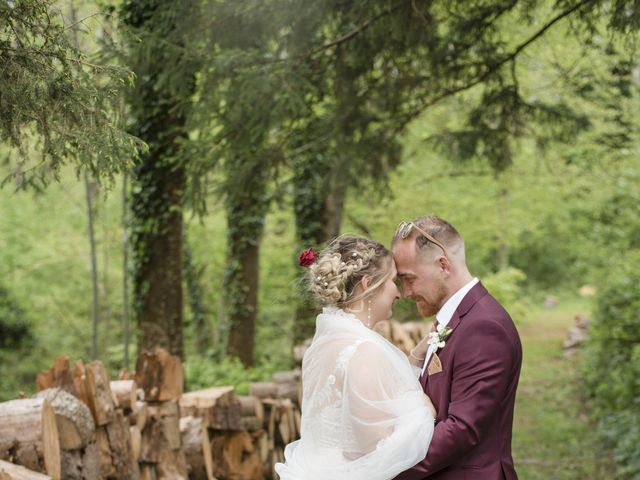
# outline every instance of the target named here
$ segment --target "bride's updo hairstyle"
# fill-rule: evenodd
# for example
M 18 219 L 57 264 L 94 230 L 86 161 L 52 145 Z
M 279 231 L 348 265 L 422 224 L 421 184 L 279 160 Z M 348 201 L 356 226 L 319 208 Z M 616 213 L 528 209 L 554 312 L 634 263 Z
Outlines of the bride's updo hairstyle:
M 333 306 L 341 308 L 347 308 L 370 295 L 388 279 L 392 272 L 392 253 L 381 244 L 373 240 L 354 236 L 345 235 L 336 238 L 309 268 L 309 287 L 317 302 L 323 306 Z M 362 281 L 365 276 L 369 276 L 369 286 L 366 291 L 356 294 L 357 287 Z

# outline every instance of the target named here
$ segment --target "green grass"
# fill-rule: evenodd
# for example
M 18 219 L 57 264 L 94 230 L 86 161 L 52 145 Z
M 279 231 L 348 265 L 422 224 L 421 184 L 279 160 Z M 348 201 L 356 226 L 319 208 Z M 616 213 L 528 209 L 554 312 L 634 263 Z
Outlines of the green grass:
M 588 313 L 590 306 L 586 300 L 570 300 L 551 310 L 536 310 L 519 329 L 523 345 L 524 357 L 517 399 L 514 423 L 513 452 L 516 469 L 521 480 L 552 480 L 584 479 L 595 480 L 615 477 L 609 458 L 604 454 L 596 436 L 594 425 L 589 421 L 582 398 L 581 383 L 579 376 L 580 354 L 568 359 L 563 355 L 562 342 L 577 313 Z

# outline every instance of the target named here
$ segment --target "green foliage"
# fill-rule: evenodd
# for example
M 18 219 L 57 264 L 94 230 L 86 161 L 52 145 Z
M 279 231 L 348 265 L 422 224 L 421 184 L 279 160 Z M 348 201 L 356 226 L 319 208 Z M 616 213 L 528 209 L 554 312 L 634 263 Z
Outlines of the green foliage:
M 225 357 L 221 360 L 216 360 L 213 355 L 189 356 L 184 364 L 186 388 L 188 391 L 215 386 L 230 385 L 235 387 L 236 394 L 243 395 L 249 395 L 249 383 L 270 381 L 271 375 L 278 370 L 277 366 L 264 363 L 257 368 L 246 368 L 236 357 Z
M 65 24 L 61 13 L 52 0 L 25 0 L 13 1 L 1 0 L 0 5 L 0 120 L 0 142 L 6 142 L 13 147 L 11 155 L 7 155 L 12 171 L 5 181 L 13 179 L 19 189 L 31 184 L 38 187 L 48 184 L 52 177 L 57 179 L 62 165 L 66 163 L 89 170 L 97 178 L 106 178 L 112 181 L 116 173 L 130 167 L 131 159 L 143 144 L 120 129 L 117 124 L 117 107 L 120 87 L 132 79 L 128 71 L 98 63 L 84 54 L 70 42 L 70 32 L 79 26 Z M 34 153 L 39 151 L 39 159 Z
M 526 279 L 525 273 L 516 268 L 511 267 L 485 276 L 481 279 L 484 285 L 494 298 L 498 300 L 509 313 L 515 322 L 520 325 L 528 315 L 528 307 L 522 287 Z
M 640 298 L 637 294 L 640 277 L 640 250 L 632 250 L 609 264 L 609 275 L 604 278 L 598 294 L 595 317 L 590 326 L 591 337 L 586 359 L 585 383 L 594 406 L 593 414 L 606 445 L 613 450 L 615 459 L 619 467 L 620 478 L 638 478 L 640 474 L 640 423 L 638 416 L 640 405 Z
M 35 347 L 35 340 L 33 330 L 33 321 L 23 307 L 19 305 L 16 299 L 4 285 L 0 284 L 0 364 L 4 373 L 0 379 L 0 401 L 16 398 L 19 391 L 24 389 L 27 385 L 35 380 L 31 378 L 32 366 L 28 360 L 28 352 Z
M 26 317 L 26 312 L 17 303 L 15 299 L 11 297 L 10 292 L 2 285 L 0 285 L 0 349 L 9 349 L 16 348 L 29 342 L 33 339 L 31 331 L 31 320 Z

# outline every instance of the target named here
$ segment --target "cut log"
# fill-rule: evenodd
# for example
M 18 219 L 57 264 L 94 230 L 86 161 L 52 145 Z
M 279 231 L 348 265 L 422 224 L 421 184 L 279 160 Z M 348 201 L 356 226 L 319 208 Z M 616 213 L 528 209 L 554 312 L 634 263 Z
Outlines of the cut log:
M 61 464 L 62 478 L 65 480 L 87 480 L 100 479 L 100 457 L 96 442 L 91 442 L 85 448 L 78 450 L 62 450 L 61 455 Z
M 142 440 L 140 431 L 136 425 L 129 426 L 130 431 L 131 443 L 131 453 L 134 463 L 137 463 L 140 457 L 141 449 L 141 444 Z
M 37 377 L 37 387 L 39 391 L 51 388 L 59 388 L 66 391 L 72 395 L 77 396 L 77 392 L 75 386 L 69 363 L 69 358 L 66 356 L 57 357 L 52 367 L 39 373 Z
M 292 383 L 294 384 L 300 381 L 301 377 L 301 373 L 300 369 L 295 369 L 291 371 L 287 371 L 277 372 L 272 375 L 272 381 L 275 383 Z
M 262 402 L 265 408 L 265 414 L 267 419 L 267 428 L 266 428 L 269 440 L 273 442 L 275 437 L 277 421 L 279 420 L 279 408 L 278 410 L 279 401 L 275 399 L 263 399 Z
M 100 457 L 100 470 L 103 477 L 129 477 L 132 473 L 132 454 L 131 439 L 128 422 L 121 411 L 117 409 L 115 417 L 113 422 L 103 427 L 99 427 L 96 431 L 96 435 Z
M 407 354 L 414 348 L 416 344 L 409 334 L 405 330 L 399 322 L 394 320 L 389 321 L 391 328 L 391 342 L 406 354 Z
M 183 367 L 179 357 L 170 355 L 167 351 L 161 348 L 157 348 L 154 353 L 142 352 L 137 359 L 135 379 L 139 387 L 143 389 L 145 394 L 145 400 L 148 402 L 157 402 L 173 400 L 179 400 L 183 392 L 184 376 Z
M 210 442 L 208 431 L 201 418 L 190 416 L 180 418 L 180 427 L 182 446 L 181 448 L 185 455 L 188 470 L 189 478 L 193 480 L 215 480 L 213 476 L 213 461 L 211 453 Z
M 157 476 L 155 466 L 154 464 L 141 464 L 140 467 L 140 480 L 157 480 Z
M 241 406 L 241 417 L 257 417 L 261 423 L 264 421 L 264 408 L 261 401 L 257 397 L 251 396 L 237 396 L 238 400 Z
M 75 450 L 83 448 L 92 440 L 95 430 L 95 424 L 90 410 L 84 403 L 74 396 L 66 391 L 59 388 L 51 388 L 39 392 L 36 396 L 38 398 L 46 398 L 52 406 L 55 415 L 61 450 Z
M 115 405 L 110 387 L 108 375 L 102 363 L 98 361 L 91 362 L 85 366 L 80 359 L 75 363 L 74 382 L 80 399 L 88 405 L 93 416 L 96 426 L 102 426 L 113 421 L 115 414 Z
M 116 399 L 116 406 L 126 411 L 131 411 L 136 404 L 137 398 L 136 392 L 137 390 L 137 383 L 133 380 L 119 380 L 110 382 L 110 387 Z
M 159 404 L 152 404 L 148 405 L 149 414 L 149 418 L 161 423 L 164 436 L 167 444 L 167 448 L 171 450 L 179 449 L 181 445 L 179 424 L 180 414 L 179 407 L 177 401 L 169 401 Z
M 146 402 L 140 401 L 136 401 L 135 407 L 133 409 L 129 417 L 131 425 L 136 425 L 141 432 L 144 428 L 148 417 L 148 407 Z
M 160 460 L 160 453 L 165 450 L 172 450 L 180 448 L 179 410 L 177 402 L 174 401 L 148 405 L 149 416 L 145 428 L 141 431 L 142 436 L 140 461 L 148 463 L 158 463 Z
M 55 415 L 50 403 L 45 398 L 36 398 L 32 399 L 23 399 L 0 403 L 0 458 L 23 466 L 30 470 L 46 474 L 57 480 L 61 478 L 61 470 L 60 447 Z
M 158 479 L 167 480 L 188 480 L 187 466 L 184 453 L 179 449 L 175 450 L 165 450 L 160 453 L 159 460 L 156 466 L 157 475 Z
M 277 384 L 276 398 L 283 399 L 288 399 L 298 404 L 299 396 L 300 383 L 283 383 L 281 384 Z
M 269 444 L 266 431 L 258 431 L 252 434 L 254 440 L 254 444 L 257 444 L 260 459 L 263 464 L 267 462 L 269 458 L 269 454 L 270 450 L 269 448 Z
M 412 339 L 415 344 L 419 343 L 424 337 L 428 335 L 432 328 L 433 324 L 432 322 L 422 321 L 414 321 L 410 322 L 405 322 L 401 324 L 402 328 L 410 335 Z
M 248 417 L 242 417 L 241 420 L 243 429 L 250 432 L 254 432 L 259 430 L 263 428 L 263 421 L 254 416 Z
M 293 405 L 289 399 L 283 399 L 276 407 L 278 410 L 277 419 L 278 429 L 282 444 L 285 445 L 291 442 L 295 436 L 295 425 L 293 415 Z
M 250 383 L 250 395 L 257 397 L 261 399 L 270 398 L 277 398 L 277 384 L 273 383 Z
M 220 430 L 233 430 L 238 431 L 242 430 L 241 413 L 241 405 L 234 393 L 234 387 L 228 386 L 224 386 L 185 393 L 180 400 L 180 406 L 181 416 L 193 416 L 202 418 L 207 427 Z
M 6 461 L 0 460 L 0 480 L 51 480 L 52 477 L 36 472 L 30 470 L 24 467 Z
M 296 434 L 296 438 L 299 438 L 301 431 L 301 414 L 300 410 L 296 409 L 294 409 L 294 418 Z
M 263 467 L 258 450 L 254 446 L 251 435 L 246 432 L 234 432 L 217 434 L 212 437 L 212 454 L 214 461 L 214 476 L 221 478 L 234 478 L 248 480 L 261 480 Z

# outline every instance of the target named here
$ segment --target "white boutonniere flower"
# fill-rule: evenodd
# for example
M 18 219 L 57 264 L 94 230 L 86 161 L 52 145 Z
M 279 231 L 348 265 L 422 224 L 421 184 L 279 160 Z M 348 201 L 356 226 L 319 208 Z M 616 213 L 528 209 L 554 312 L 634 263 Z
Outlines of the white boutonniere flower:
M 435 345 L 438 349 L 444 347 L 446 338 L 451 334 L 453 330 L 447 326 L 442 325 L 438 325 L 436 331 L 430 332 L 429 334 L 429 338 L 427 342 L 430 345 Z

